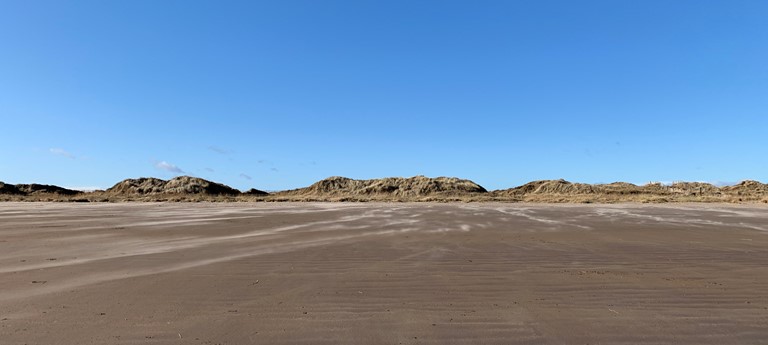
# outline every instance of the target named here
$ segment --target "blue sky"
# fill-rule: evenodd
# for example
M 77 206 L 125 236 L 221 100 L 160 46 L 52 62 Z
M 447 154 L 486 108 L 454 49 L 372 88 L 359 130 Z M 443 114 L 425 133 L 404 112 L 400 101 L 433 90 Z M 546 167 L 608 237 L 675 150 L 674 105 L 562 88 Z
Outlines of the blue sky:
M 167 178 L 186 173 L 243 188 L 273 190 L 300 187 L 331 175 L 365 178 L 392 176 L 456 176 L 474 180 L 489 189 L 509 188 L 531 180 L 558 178 L 590 183 L 619 181 L 639 182 L 684 180 L 733 182 L 745 179 L 768 180 L 768 2 L 762 1 L 255 1 L 0 1 L 0 181 L 15 183 L 47 183 L 73 187 L 107 187 L 124 178 L 147 176 Z

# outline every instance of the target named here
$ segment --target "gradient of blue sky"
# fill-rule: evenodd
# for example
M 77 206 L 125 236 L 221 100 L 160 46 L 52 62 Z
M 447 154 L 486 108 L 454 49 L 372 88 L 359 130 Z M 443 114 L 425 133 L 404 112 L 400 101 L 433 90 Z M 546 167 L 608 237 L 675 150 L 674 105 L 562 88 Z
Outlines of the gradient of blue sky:
M 582 182 L 699 180 L 708 181 L 768 180 L 768 1 L 289 1 L 19 1 L 0 1 L 0 180 L 13 183 L 37 182 L 71 186 L 108 187 L 122 178 L 145 176 L 168 178 L 183 172 L 242 188 L 282 189 L 303 186 L 334 174 L 358 178 L 423 175 L 467 177 L 490 189 L 511 187 L 535 179 L 561 178 Z

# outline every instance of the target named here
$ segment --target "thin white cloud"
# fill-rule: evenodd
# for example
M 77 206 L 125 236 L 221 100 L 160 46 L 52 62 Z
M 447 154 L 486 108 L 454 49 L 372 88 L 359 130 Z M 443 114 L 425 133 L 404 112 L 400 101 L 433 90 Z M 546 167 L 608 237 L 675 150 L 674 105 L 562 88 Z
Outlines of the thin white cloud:
M 172 164 L 165 161 L 162 161 L 154 163 L 155 168 L 166 171 L 174 173 L 178 173 L 180 174 L 185 173 L 184 171 L 177 166 Z
M 215 146 L 209 146 L 208 149 L 215 152 L 220 154 L 225 155 L 232 153 L 232 151 L 227 149 Z
M 49 151 L 53 154 L 58 155 L 71 159 L 76 159 L 76 157 L 72 154 L 65 150 L 61 148 L 50 148 Z
M 711 181 L 713 182 L 708 182 L 718 187 L 732 186 L 738 184 L 738 182 L 726 181 Z
M 80 191 L 86 192 L 90 192 L 98 190 L 102 190 L 106 188 L 104 188 L 96 186 L 64 186 L 64 188 Z
M 252 180 L 252 177 L 246 174 L 242 173 L 239 174 L 240 177 L 245 179 L 248 180 Z
M 673 184 L 673 182 L 671 181 L 645 181 L 647 182 L 633 183 L 639 186 L 641 186 L 651 184 L 660 184 L 664 186 L 669 186 Z

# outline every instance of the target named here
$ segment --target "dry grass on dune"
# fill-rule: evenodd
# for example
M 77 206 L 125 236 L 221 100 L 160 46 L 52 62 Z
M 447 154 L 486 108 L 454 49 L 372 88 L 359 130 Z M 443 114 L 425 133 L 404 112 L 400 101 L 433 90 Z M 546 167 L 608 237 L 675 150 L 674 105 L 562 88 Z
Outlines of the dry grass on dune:
M 699 182 L 678 182 L 668 185 L 653 183 L 640 186 L 623 182 L 604 184 L 593 184 L 573 183 L 563 180 L 549 180 L 535 181 L 509 189 L 490 191 L 471 181 L 452 177 L 431 178 L 420 176 L 405 178 L 399 177 L 364 180 L 358 180 L 341 177 L 333 177 L 319 181 L 308 187 L 270 194 L 256 189 L 242 192 L 222 184 L 188 176 L 182 176 L 167 181 L 153 178 L 127 179 L 104 191 L 82 192 L 49 185 L 13 185 L 0 182 L 0 201 L 106 202 L 284 202 L 288 201 L 303 202 L 523 202 L 550 203 L 617 203 L 626 202 L 649 203 L 690 202 L 768 203 L 768 185 L 755 181 L 748 180 L 733 186 L 721 187 Z
M 451 196 L 487 192 L 483 187 L 471 181 L 450 177 L 444 177 L 430 178 L 422 176 L 417 176 L 408 178 L 396 177 L 365 180 L 356 180 L 343 177 L 333 177 L 322 180 L 308 187 L 276 193 L 277 197 L 335 197 L 368 198 L 372 199 L 383 198 L 417 198 L 435 195 Z
M 104 192 L 109 195 L 121 196 L 168 195 L 178 194 L 181 195 L 192 194 L 215 195 L 239 195 L 241 192 L 226 185 L 199 178 L 187 176 L 180 176 L 167 181 L 155 178 L 127 179 L 118 183 Z

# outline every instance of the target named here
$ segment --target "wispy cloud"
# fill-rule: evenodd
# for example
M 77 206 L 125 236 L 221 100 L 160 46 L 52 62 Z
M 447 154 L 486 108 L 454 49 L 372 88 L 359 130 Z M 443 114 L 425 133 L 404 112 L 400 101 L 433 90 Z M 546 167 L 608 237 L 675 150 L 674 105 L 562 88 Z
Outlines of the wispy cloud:
M 61 148 L 50 148 L 49 151 L 53 154 L 58 155 L 71 159 L 76 159 L 76 157 L 72 154 L 65 150 Z
M 732 186 L 738 184 L 738 182 L 728 181 L 711 181 L 713 182 L 708 182 L 718 187 Z
M 203 169 L 209 172 L 215 172 L 215 170 L 211 168 L 207 167 Z
M 276 168 L 271 168 L 270 170 L 274 172 L 278 172 L 279 170 Z
M 98 190 L 102 190 L 106 188 L 95 186 L 64 186 L 64 188 L 80 191 L 86 192 L 90 192 Z
M 160 170 L 168 171 L 169 172 L 176 173 L 180 174 L 185 173 L 182 169 L 175 165 L 167 162 L 165 161 L 154 162 L 154 167 Z
M 209 146 L 208 149 L 212 151 L 220 154 L 225 155 L 232 153 L 232 151 L 227 149 L 216 146 Z
M 239 177 L 243 178 L 247 180 L 252 180 L 252 177 L 246 174 L 242 173 L 241 174 L 240 172 Z

